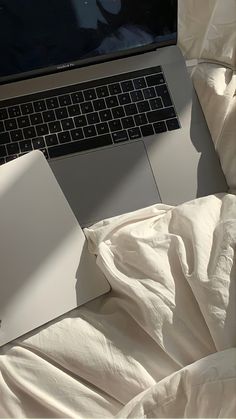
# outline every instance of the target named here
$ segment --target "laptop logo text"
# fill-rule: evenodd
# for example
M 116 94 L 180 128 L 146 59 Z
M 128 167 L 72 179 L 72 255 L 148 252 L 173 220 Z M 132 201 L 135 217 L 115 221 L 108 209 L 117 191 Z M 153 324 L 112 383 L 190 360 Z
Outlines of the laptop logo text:
M 73 67 L 76 65 L 73 63 L 65 63 L 67 64 L 62 64 L 58 66 L 57 67 L 58 71 L 60 69 L 64 69 Z

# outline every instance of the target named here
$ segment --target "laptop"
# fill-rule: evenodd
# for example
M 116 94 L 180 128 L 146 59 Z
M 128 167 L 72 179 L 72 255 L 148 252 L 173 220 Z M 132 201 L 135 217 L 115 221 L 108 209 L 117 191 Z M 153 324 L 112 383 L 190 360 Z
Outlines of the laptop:
M 81 226 L 87 226 L 99 220 L 159 202 L 174 205 L 202 196 L 228 190 L 205 120 L 188 74 L 183 56 L 177 45 L 178 5 L 176 0 L 41 0 L 31 2 L 27 0 L 0 0 L 0 161 L 1 165 L 31 150 L 39 149 L 44 153 L 71 207 Z
M 96 264 L 95 256 L 89 253 L 85 237 L 46 160 L 41 151 L 35 150 L 0 167 L 0 264 L 1 268 L 0 283 L 0 346 L 101 295 L 108 292 L 110 288 L 109 284 Z

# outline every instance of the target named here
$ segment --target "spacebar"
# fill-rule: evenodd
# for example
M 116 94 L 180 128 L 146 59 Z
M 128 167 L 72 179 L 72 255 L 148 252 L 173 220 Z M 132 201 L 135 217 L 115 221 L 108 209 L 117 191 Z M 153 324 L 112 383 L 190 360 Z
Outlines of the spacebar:
M 59 157 L 68 154 L 84 151 L 113 144 L 112 139 L 110 134 L 94 137 L 87 139 L 74 142 L 67 143 L 56 146 L 50 147 L 48 149 L 49 156 L 50 158 Z

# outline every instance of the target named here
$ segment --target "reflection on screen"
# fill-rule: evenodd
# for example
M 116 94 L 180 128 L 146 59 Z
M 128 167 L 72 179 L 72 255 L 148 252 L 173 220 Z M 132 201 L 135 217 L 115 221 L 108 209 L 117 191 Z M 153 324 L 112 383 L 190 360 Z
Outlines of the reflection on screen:
M 15 75 L 59 66 L 65 63 L 78 63 L 78 60 L 82 60 L 131 49 L 157 43 L 176 41 L 176 30 L 177 0 L 40 0 L 36 1 L 28 0 L 0 0 L 0 77 L 9 77 Z

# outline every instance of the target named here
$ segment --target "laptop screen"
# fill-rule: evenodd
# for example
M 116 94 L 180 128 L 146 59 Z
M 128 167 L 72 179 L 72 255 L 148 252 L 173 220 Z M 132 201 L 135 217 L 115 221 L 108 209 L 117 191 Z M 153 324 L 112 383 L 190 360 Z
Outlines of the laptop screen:
M 157 48 L 157 47 L 175 44 L 177 40 L 177 0 L 0 0 L 0 83 L 33 76 L 40 75 L 114 58 Z

